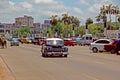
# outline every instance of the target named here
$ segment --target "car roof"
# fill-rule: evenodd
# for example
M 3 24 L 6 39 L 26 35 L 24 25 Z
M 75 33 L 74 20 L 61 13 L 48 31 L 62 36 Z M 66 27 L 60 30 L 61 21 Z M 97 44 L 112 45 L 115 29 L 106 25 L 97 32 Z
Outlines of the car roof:
M 48 38 L 45 40 L 63 40 L 60 38 Z
M 110 39 L 97 39 L 99 40 L 97 40 L 95 41 L 104 40 L 110 41 Z

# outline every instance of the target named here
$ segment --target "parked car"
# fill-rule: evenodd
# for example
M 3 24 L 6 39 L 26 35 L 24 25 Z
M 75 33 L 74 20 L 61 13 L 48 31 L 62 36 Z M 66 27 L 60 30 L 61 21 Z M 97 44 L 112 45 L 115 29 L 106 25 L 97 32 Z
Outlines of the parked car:
M 77 44 L 82 46 L 82 38 L 74 38 L 73 40 L 77 42 Z
M 19 40 L 17 38 L 13 38 L 11 39 L 10 40 L 10 45 L 12 46 L 17 45 L 15 46 L 19 46 Z
M 114 53 L 116 48 L 116 42 L 112 40 L 108 39 L 99 39 L 90 44 L 90 50 L 91 50 L 95 53 L 99 52 L 97 51 L 101 52 L 106 51 L 111 51 L 109 52 Z
M 24 39 L 20 39 L 20 41 L 23 45 L 23 43 L 29 44 L 27 43 L 32 43 L 32 40 L 29 38 L 22 38 Z
M 47 38 L 41 37 L 37 37 L 33 39 L 32 42 L 34 44 L 41 45 L 45 44 L 45 39 Z
M 73 46 L 77 45 L 77 42 L 69 38 L 65 38 L 64 41 L 64 45 L 67 46 Z
M 93 38 L 92 34 L 86 34 L 82 36 L 82 45 L 86 46 L 84 45 L 91 45 L 89 44 L 93 42 Z
M 58 38 L 50 38 L 46 39 L 46 44 L 42 45 L 42 46 L 41 50 L 42 54 L 43 57 L 50 56 L 62 56 L 67 57 L 68 53 L 68 49 L 65 45 L 64 47 L 64 43 L 62 39 Z

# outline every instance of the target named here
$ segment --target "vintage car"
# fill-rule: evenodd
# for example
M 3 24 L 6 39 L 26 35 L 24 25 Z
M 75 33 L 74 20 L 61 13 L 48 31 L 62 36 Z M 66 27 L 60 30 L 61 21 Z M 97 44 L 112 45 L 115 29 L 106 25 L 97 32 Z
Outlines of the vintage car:
M 33 42 L 32 41 L 30 38 L 22 38 L 24 39 L 20 39 L 20 41 L 22 44 L 24 43 L 28 44 Z
M 11 38 L 10 43 L 11 46 L 15 46 L 13 45 L 19 46 L 19 40 L 16 38 Z
M 67 46 L 73 46 L 77 45 L 77 42 L 76 41 L 69 38 L 65 38 L 64 41 L 64 45 Z
M 35 37 L 32 41 L 33 44 L 41 45 L 45 44 L 45 39 L 47 38 L 41 37 Z
M 77 44 L 82 46 L 82 38 L 74 38 L 73 40 L 77 42 Z
M 52 56 L 62 56 L 67 57 L 68 55 L 68 49 L 65 45 L 64 47 L 64 41 L 62 39 L 58 38 L 48 38 L 47 37 L 46 42 L 44 45 L 43 44 L 41 49 L 42 55 L 43 57 Z

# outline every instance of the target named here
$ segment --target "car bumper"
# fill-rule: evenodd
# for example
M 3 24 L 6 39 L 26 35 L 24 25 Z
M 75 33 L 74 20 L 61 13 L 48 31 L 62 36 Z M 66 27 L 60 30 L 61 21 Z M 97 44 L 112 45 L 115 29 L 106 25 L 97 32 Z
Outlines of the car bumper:
M 68 52 L 47 52 L 48 55 L 68 55 Z

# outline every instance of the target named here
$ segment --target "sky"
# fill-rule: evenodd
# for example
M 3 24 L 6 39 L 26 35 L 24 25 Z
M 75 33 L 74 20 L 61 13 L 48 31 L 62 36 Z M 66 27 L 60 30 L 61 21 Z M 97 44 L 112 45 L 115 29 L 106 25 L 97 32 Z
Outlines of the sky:
M 87 18 L 92 18 L 94 21 L 95 23 L 95 17 L 99 14 L 100 10 L 100 7 L 102 7 L 102 5 L 106 5 L 106 6 L 110 4 L 115 5 L 115 6 L 118 5 L 120 9 L 120 0 L 0 0 L 0 22 L 3 23 L 13 23 L 15 22 L 15 18 L 18 17 L 23 17 L 25 15 L 32 16 L 34 18 L 34 22 L 38 22 L 42 24 L 44 20 L 48 19 L 53 15 L 58 15 L 58 17 L 61 17 L 62 14 L 67 13 L 69 14 L 67 15 L 78 17 L 78 19 L 79 19 L 81 23 L 79 24 L 84 25 Z

